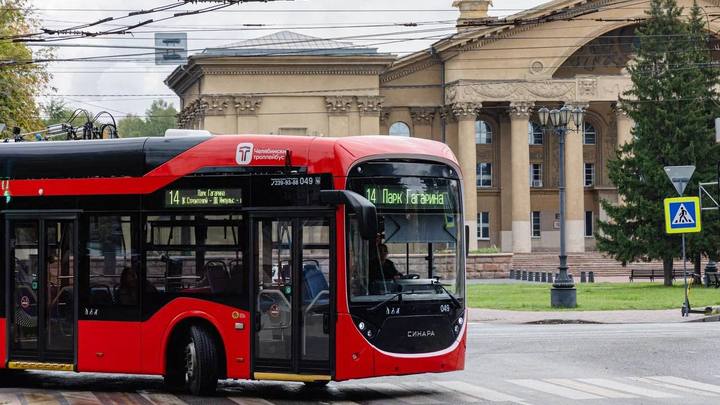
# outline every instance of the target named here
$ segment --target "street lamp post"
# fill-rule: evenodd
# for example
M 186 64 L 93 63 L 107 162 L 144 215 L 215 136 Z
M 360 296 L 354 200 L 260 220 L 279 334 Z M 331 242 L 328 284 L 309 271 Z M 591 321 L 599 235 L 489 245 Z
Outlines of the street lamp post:
M 550 110 L 544 107 L 538 110 L 538 115 L 543 128 L 552 130 L 558 137 L 559 141 L 559 199 L 560 221 L 560 237 L 559 274 L 554 281 L 551 291 L 551 307 L 572 308 L 577 306 L 576 290 L 573 280 L 569 277 L 566 250 L 566 223 L 565 219 L 566 201 L 565 156 L 565 139 L 569 130 L 568 125 L 571 121 L 575 121 L 576 131 L 583 126 L 584 110 L 579 107 L 572 109 L 566 105 L 559 109 Z

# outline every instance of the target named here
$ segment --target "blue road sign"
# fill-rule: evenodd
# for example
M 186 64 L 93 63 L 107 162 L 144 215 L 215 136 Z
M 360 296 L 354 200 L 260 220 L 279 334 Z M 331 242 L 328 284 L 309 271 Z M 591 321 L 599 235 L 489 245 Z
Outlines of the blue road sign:
M 676 198 L 669 198 L 664 200 L 666 231 L 668 234 L 693 233 L 701 231 L 701 211 L 700 202 L 698 197 L 680 197 Z

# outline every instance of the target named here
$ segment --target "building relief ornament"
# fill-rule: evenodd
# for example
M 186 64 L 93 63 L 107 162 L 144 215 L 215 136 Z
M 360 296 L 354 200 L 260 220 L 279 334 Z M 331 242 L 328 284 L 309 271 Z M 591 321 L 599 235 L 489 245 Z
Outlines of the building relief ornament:
M 577 93 L 580 98 L 585 99 L 592 98 L 597 95 L 598 89 L 598 83 L 597 79 L 593 78 L 579 78 L 577 81 L 578 88 Z
M 350 111 L 353 101 L 353 97 L 349 96 L 327 96 L 325 98 L 327 111 L 332 114 L 346 114 Z
M 232 96 L 226 95 L 205 95 L 200 98 L 200 102 L 202 107 L 206 114 L 212 116 L 225 115 L 228 109 L 233 105 L 233 101 Z
M 548 100 L 569 99 L 573 101 L 576 97 L 576 80 L 546 80 L 542 81 L 510 82 L 461 82 L 446 88 L 446 103 L 451 104 L 459 102 L 502 101 L 525 100 L 535 100 L 539 99 Z
M 198 99 L 196 99 L 183 108 L 177 116 L 178 126 L 180 128 L 192 128 L 195 124 L 199 124 L 201 120 L 205 117 L 205 112 L 203 103 Z
M 477 114 L 479 109 L 482 108 L 482 104 L 474 102 L 461 102 L 457 103 L 453 103 L 451 108 L 453 114 L 458 120 L 467 119 L 476 119 Z
M 384 99 L 384 97 L 380 96 L 357 96 L 356 100 L 358 108 L 361 114 L 378 114 L 382 111 L 382 107 Z
M 436 107 L 410 107 L 410 113 L 413 124 L 418 125 L 431 125 L 435 117 L 436 113 Z
M 534 102 L 526 101 L 520 101 L 516 102 L 510 102 L 510 112 L 511 118 L 520 118 L 527 119 L 530 115 L 534 106 Z
M 235 96 L 234 99 L 234 107 L 238 115 L 251 115 L 256 114 L 259 109 L 262 102 L 262 98 L 254 96 Z

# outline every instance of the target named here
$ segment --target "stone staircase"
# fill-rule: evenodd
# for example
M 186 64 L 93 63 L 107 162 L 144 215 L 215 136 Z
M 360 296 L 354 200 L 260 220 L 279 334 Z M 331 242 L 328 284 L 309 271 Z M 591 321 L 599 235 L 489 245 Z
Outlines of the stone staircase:
M 593 271 L 596 277 L 629 277 L 630 269 L 663 269 L 661 261 L 629 263 L 624 268 L 621 263 L 611 258 L 605 256 L 599 252 L 587 252 L 580 254 L 568 254 L 568 264 L 572 273 L 578 278 L 581 271 L 589 272 Z M 512 266 L 514 270 L 522 270 L 544 272 L 557 272 L 557 268 L 559 261 L 557 253 L 539 252 L 540 253 L 520 254 L 514 254 Z M 682 269 L 682 261 L 677 261 L 673 264 L 675 269 Z M 688 262 L 688 270 L 692 271 L 693 266 L 691 262 Z M 705 263 L 703 259 L 702 265 L 704 269 Z

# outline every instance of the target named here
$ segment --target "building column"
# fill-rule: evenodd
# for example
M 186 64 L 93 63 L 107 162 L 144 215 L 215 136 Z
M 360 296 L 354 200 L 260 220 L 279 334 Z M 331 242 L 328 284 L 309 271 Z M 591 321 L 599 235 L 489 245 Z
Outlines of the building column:
M 377 96 L 359 96 L 357 99 L 357 103 L 360 115 L 360 126 L 359 135 L 380 135 L 380 114 L 382 110 L 383 97 Z
M 566 209 L 566 249 L 568 253 L 581 253 L 585 251 L 584 220 L 585 220 L 584 187 L 584 161 L 583 144 L 584 128 L 580 127 L 575 131 L 568 130 L 566 134 L 565 149 Z M 568 124 L 568 129 L 572 128 L 574 124 Z M 586 104 L 583 108 L 587 108 Z
M 328 118 L 328 126 L 329 136 L 338 137 L 348 136 L 350 129 L 349 114 L 352 106 L 353 98 L 349 96 L 328 96 L 326 99 L 326 107 L 329 115 Z
M 614 110 L 616 114 L 616 133 L 617 137 L 616 142 L 616 151 L 632 140 L 632 130 L 634 127 L 634 121 L 629 116 L 621 103 L 619 102 L 614 105 Z M 624 204 L 624 199 L 618 192 L 617 199 L 618 204 Z M 607 217 L 607 215 L 601 207 L 600 218 Z
M 431 140 L 432 136 L 433 123 L 435 115 L 435 108 L 431 107 L 410 107 L 410 113 L 413 125 L 413 137 Z
M 257 114 L 262 102 L 262 97 L 246 96 L 239 96 L 234 98 L 234 105 L 237 117 L 236 129 L 237 127 L 236 133 L 241 134 L 259 134 L 259 119 Z
M 477 235 L 477 176 L 476 172 L 477 160 L 475 138 L 475 124 L 477 116 L 477 110 L 482 107 L 480 103 L 465 103 L 457 103 L 452 105 L 453 113 L 458 121 L 458 131 L 457 142 L 458 152 L 457 154 L 463 176 L 463 197 L 465 217 L 465 225 L 469 227 L 469 249 L 474 251 L 478 247 L 476 235 Z
M 528 131 L 529 119 L 534 103 L 530 102 L 513 102 L 510 106 L 511 128 L 511 181 L 512 199 L 511 203 L 512 217 L 512 244 L 514 253 L 529 253 L 533 250 L 531 244 L 530 199 L 529 174 L 529 148 Z
M 617 131 L 617 140 L 616 147 L 619 148 L 623 146 L 627 143 L 631 141 L 632 137 L 632 130 L 634 126 L 634 121 L 628 115 L 620 103 L 616 103 L 615 107 Z

